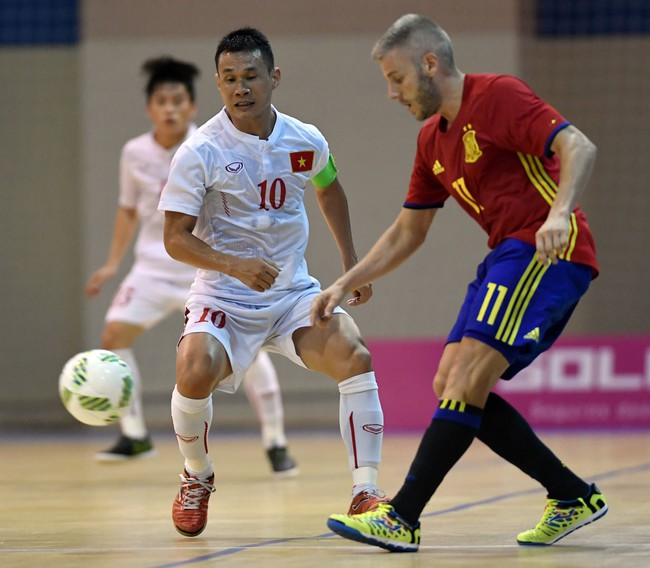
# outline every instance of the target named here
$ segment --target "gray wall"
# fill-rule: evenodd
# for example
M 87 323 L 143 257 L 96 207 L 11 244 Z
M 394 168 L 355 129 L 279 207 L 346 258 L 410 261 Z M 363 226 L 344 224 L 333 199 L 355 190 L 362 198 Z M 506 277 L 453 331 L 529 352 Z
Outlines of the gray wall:
M 202 70 L 198 94 L 200 123 L 222 107 L 213 82 L 215 46 L 222 34 L 241 25 L 258 25 L 270 38 L 284 77 L 273 101 L 279 109 L 318 126 L 328 138 L 349 197 L 357 251 L 363 255 L 398 213 L 406 190 L 419 124 L 395 103 L 387 101 L 384 80 L 368 54 L 375 40 L 402 12 L 424 12 L 440 22 L 452 34 L 459 66 L 466 72 L 485 71 L 520 74 L 597 142 L 602 160 L 583 202 L 596 234 L 604 272 L 577 312 L 569 330 L 573 333 L 647 332 L 648 263 L 642 261 L 640 236 L 645 225 L 647 162 L 625 169 L 619 160 L 632 160 L 644 146 L 639 129 L 623 128 L 614 117 L 635 99 L 608 77 L 595 73 L 576 81 L 576 69 L 609 53 L 609 41 L 593 44 L 532 42 L 521 35 L 522 20 L 528 16 L 515 0 L 478 3 L 469 0 L 443 1 L 363 0 L 247 2 L 245 15 L 239 3 L 210 0 L 86 0 L 83 4 L 83 41 L 77 50 L 0 50 L 4 149 L 0 159 L 4 195 L 11 195 L 11 207 L 2 211 L 2 275 L 0 293 L 4 323 L 1 341 L 3 398 L 0 402 L 0 425 L 13 426 L 76 427 L 57 402 L 56 381 L 61 364 L 76 351 L 98 346 L 105 312 L 117 282 L 98 300 L 87 302 L 82 295 L 83 282 L 105 259 L 116 205 L 118 153 L 126 140 L 148 129 L 139 66 L 145 58 L 167 53 L 194 61 Z M 484 235 L 451 202 L 437 218 L 426 244 L 405 266 L 376 284 L 373 303 L 352 311 L 366 337 L 442 337 L 447 332 L 475 267 L 486 251 Z M 173 383 L 174 347 L 180 328 L 180 314 L 142 337 L 135 346 L 145 383 L 145 405 L 151 425 L 168 428 L 168 402 Z M 281 378 L 289 427 L 336 426 L 338 393 L 330 381 L 275 358 Z M 340 273 L 337 251 L 311 195 L 307 203 L 313 225 L 308 255 L 311 272 L 326 285 Z M 216 394 L 215 425 L 254 428 L 254 417 L 241 392 L 231 396 Z M 646 46 L 639 39 L 628 46 L 629 53 Z M 618 200 L 610 199 L 614 186 Z
M 84 237 L 80 221 L 80 116 L 78 102 L 79 68 L 78 51 L 62 48 L 16 50 L 0 48 L 0 183 L 2 199 L 0 210 L 0 369 L 0 424 L 44 425 L 49 423 L 50 416 L 60 413 L 55 386 L 60 366 L 83 342 L 81 280 L 83 276 L 81 246 Z
M 602 274 L 593 284 L 581 307 L 574 330 L 599 333 L 649 332 L 650 328 L 650 264 L 647 253 L 648 213 L 650 206 L 650 162 L 645 155 L 650 133 L 650 36 L 632 38 L 611 37 L 547 41 L 529 40 L 524 43 L 524 74 L 532 78 L 539 93 L 548 100 L 557 102 L 558 109 L 590 137 L 599 148 L 598 158 L 590 184 L 581 201 L 595 236 Z

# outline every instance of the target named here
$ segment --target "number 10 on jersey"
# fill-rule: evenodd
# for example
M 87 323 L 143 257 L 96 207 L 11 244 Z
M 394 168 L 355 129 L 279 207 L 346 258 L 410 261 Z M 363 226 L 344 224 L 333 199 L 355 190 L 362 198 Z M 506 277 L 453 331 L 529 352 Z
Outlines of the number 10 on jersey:
M 286 199 L 286 186 L 284 181 L 280 178 L 275 178 L 270 185 L 270 190 L 268 187 L 268 180 L 265 180 L 257 185 L 260 190 L 260 203 L 259 208 L 268 211 L 269 209 L 268 204 L 272 209 L 276 210 L 280 209 L 284 204 Z

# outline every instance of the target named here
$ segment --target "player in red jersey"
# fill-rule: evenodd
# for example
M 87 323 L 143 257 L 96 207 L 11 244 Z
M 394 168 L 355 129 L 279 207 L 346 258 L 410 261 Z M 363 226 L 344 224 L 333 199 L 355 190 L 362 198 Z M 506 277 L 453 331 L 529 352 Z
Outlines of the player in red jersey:
M 598 269 L 593 239 L 577 201 L 590 176 L 596 154 L 595 145 L 520 80 L 504 75 L 464 74 L 455 65 L 451 43 L 445 31 L 426 17 L 410 14 L 397 19 L 372 50 L 388 84 L 389 97 L 403 104 L 419 120 L 426 121 L 420 132 L 415 162 L 404 209 L 363 260 L 313 300 L 312 323 L 327 326 L 332 313 L 347 293 L 382 276 L 399 266 L 422 244 L 436 213 L 450 195 L 487 233 L 491 251 L 478 268 L 444 350 L 433 384 L 440 401 L 399 492 L 376 510 L 360 515 L 331 515 L 327 525 L 341 536 L 394 551 L 417 551 L 420 542 L 419 516 L 442 480 L 476 438 L 543 485 L 549 494 L 544 516 L 535 528 L 518 534 L 517 541 L 523 545 L 549 545 L 607 513 L 606 500 L 594 484 L 588 484 L 570 470 L 539 440 L 523 417 L 492 390 L 500 379 L 510 379 L 556 340 Z

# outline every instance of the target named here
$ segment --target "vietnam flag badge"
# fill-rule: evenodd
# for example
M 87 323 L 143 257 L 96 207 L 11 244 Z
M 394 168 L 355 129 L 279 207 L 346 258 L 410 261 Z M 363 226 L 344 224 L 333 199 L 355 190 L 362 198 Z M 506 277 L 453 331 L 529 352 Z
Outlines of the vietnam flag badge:
M 313 169 L 314 153 L 313 149 L 308 151 L 304 151 L 292 152 L 289 154 L 291 163 L 292 172 L 295 173 L 307 172 Z

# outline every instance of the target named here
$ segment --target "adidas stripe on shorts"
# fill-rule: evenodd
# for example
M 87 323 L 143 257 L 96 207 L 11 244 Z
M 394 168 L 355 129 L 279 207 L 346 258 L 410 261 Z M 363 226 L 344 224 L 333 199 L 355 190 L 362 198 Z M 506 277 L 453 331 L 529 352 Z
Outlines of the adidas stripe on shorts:
M 509 379 L 532 362 L 540 354 L 549 348 L 559 336 L 566 325 L 579 300 L 586 291 L 592 278 L 591 268 L 585 265 L 560 260 L 557 264 L 545 265 L 536 260 L 536 249 L 532 245 L 516 239 L 506 239 L 490 252 L 478 267 L 476 279 L 469 284 L 467 293 L 456 322 L 447 339 L 448 343 L 460 341 L 463 336 L 472 337 L 491 346 L 503 354 L 510 364 L 502 378 Z

